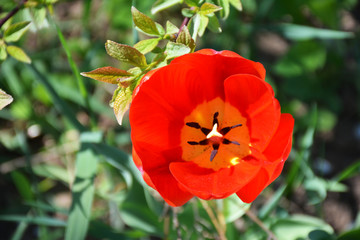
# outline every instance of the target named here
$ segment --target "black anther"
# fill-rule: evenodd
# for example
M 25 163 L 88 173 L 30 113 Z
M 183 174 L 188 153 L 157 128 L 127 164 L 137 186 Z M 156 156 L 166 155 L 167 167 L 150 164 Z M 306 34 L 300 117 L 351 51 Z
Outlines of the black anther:
M 202 127 L 198 124 L 200 123 L 194 122 L 189 122 L 185 124 L 187 125 L 187 126 L 198 129 Z
M 215 112 L 213 116 L 213 125 L 218 124 L 219 124 L 218 121 L 218 119 L 217 119 L 219 115 L 219 112 Z
M 212 131 L 210 129 L 206 128 L 201 128 L 202 133 L 205 133 L 203 134 L 207 135 Z

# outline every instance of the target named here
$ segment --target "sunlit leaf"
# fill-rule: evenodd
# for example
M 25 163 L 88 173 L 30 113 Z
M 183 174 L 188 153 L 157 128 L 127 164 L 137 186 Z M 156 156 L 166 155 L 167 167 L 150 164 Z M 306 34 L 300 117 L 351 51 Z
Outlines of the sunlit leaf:
M 271 229 L 277 237 L 280 240 L 299 239 L 306 238 L 311 231 L 316 230 L 321 230 L 325 231 L 329 233 L 333 233 L 333 229 L 326 223 L 322 220 L 314 217 L 302 215 L 294 215 L 284 219 L 279 219 L 275 221 L 273 220 L 274 224 L 271 225 Z
M 6 46 L 5 44 L 1 44 L 0 42 L 0 61 L 2 61 L 6 59 L 7 57 Z
M 81 73 L 81 75 L 87 77 L 100 81 L 113 84 L 117 84 L 119 82 L 119 78 L 126 76 L 131 76 L 132 74 L 124 70 L 123 70 L 109 66 L 107 67 L 105 67 L 99 68 L 89 72 L 85 72 Z
M 2 109 L 13 101 L 13 100 L 12 96 L 8 94 L 2 90 L 0 88 L 0 110 Z
M 155 2 L 151 10 L 151 13 L 154 14 L 175 5 L 183 2 L 183 0 L 159 0 Z
M 189 31 L 187 27 L 185 25 L 181 30 L 181 31 L 178 36 L 176 40 L 176 43 L 180 43 L 185 45 L 189 47 L 193 51 L 195 48 L 195 43 L 191 36 Z
M 156 25 L 154 21 L 150 18 L 136 9 L 137 8 L 133 7 L 131 8 L 132 16 L 133 20 L 135 25 L 145 33 L 152 35 L 160 35 L 160 34 Z
M 139 67 L 143 67 L 147 66 L 146 61 L 146 59 L 144 55 L 136 49 L 132 47 L 127 45 L 121 44 L 108 40 L 105 45 L 107 53 L 112 57 L 122 62 L 128 63 Z
M 204 15 L 212 14 L 213 13 L 221 10 L 222 8 L 216 5 L 209 3 L 204 3 L 200 8 L 200 13 Z
M 31 59 L 28 56 L 21 48 L 14 46 L 7 46 L 6 51 L 7 49 L 8 54 L 10 55 L 19 61 L 24 62 L 29 64 L 31 63 Z
M 200 37 L 203 36 L 204 33 L 209 21 L 209 18 L 208 17 L 201 14 L 200 15 L 200 23 L 198 31 L 198 34 Z
M 173 24 L 169 21 L 167 21 L 166 26 L 166 34 L 175 34 L 179 32 L 179 28 Z
M 5 30 L 4 35 L 4 40 L 7 42 L 15 42 L 19 40 L 24 33 L 28 30 L 30 22 L 28 21 L 24 21 L 22 22 L 16 23 L 11 25 Z
M 120 125 L 122 124 L 122 122 L 124 115 L 129 108 L 132 98 L 132 93 L 129 87 L 127 88 L 121 88 L 120 91 L 117 92 L 117 94 L 114 99 L 113 106 L 114 112 L 117 120 Z
M 167 60 L 172 59 L 176 57 L 181 56 L 185 54 L 190 53 L 191 49 L 187 46 L 183 44 L 179 43 L 169 42 L 168 43 L 166 47 L 165 53 L 167 56 L 166 58 Z
M 160 38 L 153 38 L 149 39 L 143 40 L 135 44 L 134 47 L 143 54 L 145 54 L 152 51 L 158 44 L 160 40 Z

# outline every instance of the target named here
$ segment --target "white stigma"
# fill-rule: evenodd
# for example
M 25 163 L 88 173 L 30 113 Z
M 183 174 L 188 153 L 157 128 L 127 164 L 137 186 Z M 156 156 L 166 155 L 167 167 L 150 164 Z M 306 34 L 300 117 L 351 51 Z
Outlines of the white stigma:
M 217 123 L 215 123 L 211 131 L 206 137 L 208 139 L 209 139 L 213 137 L 217 138 L 215 137 L 222 138 L 223 136 L 223 135 L 217 131 Z

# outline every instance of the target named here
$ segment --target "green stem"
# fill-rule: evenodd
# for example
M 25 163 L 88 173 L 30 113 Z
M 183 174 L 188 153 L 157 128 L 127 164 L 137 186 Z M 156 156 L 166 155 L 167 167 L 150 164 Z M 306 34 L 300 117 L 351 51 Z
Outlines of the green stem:
M 4 18 L 0 19 L 0 29 L 6 21 L 7 21 L 19 11 L 28 0 L 24 0 L 22 1 L 11 11 L 7 14 Z

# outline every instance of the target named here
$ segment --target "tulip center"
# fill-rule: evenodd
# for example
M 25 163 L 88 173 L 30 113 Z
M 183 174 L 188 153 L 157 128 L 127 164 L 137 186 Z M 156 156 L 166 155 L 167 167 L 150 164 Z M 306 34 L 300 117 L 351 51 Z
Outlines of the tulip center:
M 219 98 L 216 99 L 199 105 L 192 111 L 190 115 L 185 118 L 185 123 L 181 133 L 181 138 L 182 156 L 185 161 L 192 161 L 198 165 L 205 168 L 210 168 L 216 170 L 223 168 L 230 167 L 240 163 L 242 158 L 250 154 L 249 145 L 249 132 L 246 123 L 246 118 L 241 115 L 240 111 L 229 103 Z

